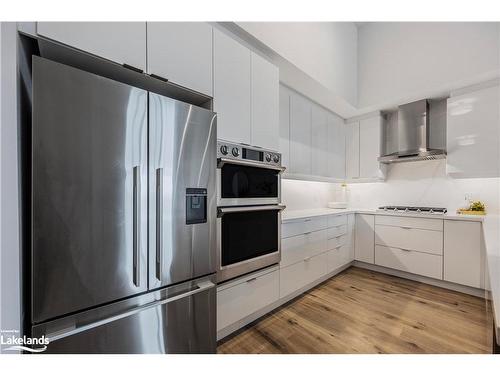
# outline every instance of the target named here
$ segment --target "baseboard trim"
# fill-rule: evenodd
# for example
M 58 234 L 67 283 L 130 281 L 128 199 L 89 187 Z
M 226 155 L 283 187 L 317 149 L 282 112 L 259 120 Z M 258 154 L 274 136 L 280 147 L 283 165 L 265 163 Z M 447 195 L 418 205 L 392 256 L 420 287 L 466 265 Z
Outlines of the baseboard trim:
M 217 332 L 217 339 L 218 341 L 228 337 L 230 335 L 236 333 L 250 324 L 255 322 L 262 317 L 283 306 L 289 302 L 322 283 L 328 280 L 353 265 L 353 262 L 350 262 L 325 275 L 311 283 L 286 296 L 282 297 L 273 303 L 257 311 L 234 323 L 224 328 Z
M 410 273 L 381 266 L 362 262 L 358 261 L 354 261 L 354 266 L 395 276 L 419 282 L 455 291 L 471 295 L 482 298 L 488 299 L 489 294 L 488 291 L 458 284 L 442 280 L 435 279 Z

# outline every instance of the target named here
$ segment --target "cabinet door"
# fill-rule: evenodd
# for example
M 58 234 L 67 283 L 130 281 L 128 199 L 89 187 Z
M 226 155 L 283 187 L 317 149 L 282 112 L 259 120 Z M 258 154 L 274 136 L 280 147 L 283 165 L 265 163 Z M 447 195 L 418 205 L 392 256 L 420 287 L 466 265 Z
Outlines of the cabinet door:
M 217 123 L 218 129 L 218 133 L 217 137 L 222 140 L 251 144 L 251 59 L 249 50 L 228 36 L 218 30 L 214 29 L 214 109 L 218 116 Z
M 381 123 L 381 117 L 379 116 L 361 120 L 359 124 L 359 177 L 364 178 L 383 178 L 378 160 L 380 153 Z
M 290 98 L 290 172 L 292 173 L 310 175 L 311 173 L 311 104 L 304 98 L 296 94 L 292 94 Z
M 346 125 L 346 178 L 350 179 L 355 178 L 359 178 L 360 174 L 360 158 L 359 160 L 360 152 L 360 142 L 359 122 L 355 122 Z
M 279 93 L 279 150 L 282 155 L 282 165 L 288 168 L 289 166 L 290 144 L 290 93 L 288 89 L 280 84 Z
M 172 82 L 207 95 L 212 96 L 212 28 L 209 24 L 202 22 L 148 22 L 147 27 L 148 73 L 157 75 L 165 78 Z
M 312 159 L 311 167 L 312 175 L 319 176 L 328 176 L 328 134 L 327 111 L 316 105 L 312 105 L 311 114 L 311 161 Z
M 142 70 L 146 70 L 146 22 L 37 22 L 37 33 L 40 35 L 121 64 L 127 64 Z
M 251 117 L 252 121 L 251 126 L 251 144 L 272 150 L 277 151 L 279 147 L 279 72 L 278 68 L 255 53 L 251 53 L 251 104 L 252 108 Z
M 346 216 L 348 216 L 347 233 L 347 241 L 346 245 L 348 248 L 348 259 L 349 261 L 353 261 L 355 257 L 354 252 L 355 240 L 354 235 L 355 237 L 355 214 L 350 214 Z
M 444 222 L 444 280 L 477 288 L 484 288 L 484 273 L 481 238 L 481 224 L 477 222 L 456 221 L 446 220 Z
M 328 155 L 327 159 L 328 171 L 328 176 L 330 177 L 342 179 L 346 177 L 346 166 L 345 129 L 344 120 L 332 113 L 328 113 L 327 117 L 328 135 Z
M 499 95 L 499 87 L 495 86 L 448 99 L 447 124 L 447 173 L 455 177 L 499 177 L 499 115 L 498 104 L 500 100 Z
M 355 225 L 355 259 L 359 261 L 372 264 L 374 263 L 374 250 L 375 246 L 374 235 L 374 215 L 356 214 Z

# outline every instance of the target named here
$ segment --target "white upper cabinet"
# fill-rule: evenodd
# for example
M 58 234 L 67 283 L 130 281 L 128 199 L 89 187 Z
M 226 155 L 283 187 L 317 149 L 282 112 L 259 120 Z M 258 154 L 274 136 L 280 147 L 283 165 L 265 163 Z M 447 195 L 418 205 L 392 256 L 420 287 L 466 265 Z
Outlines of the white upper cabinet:
M 499 177 L 499 111 L 498 107 L 500 102 L 498 85 L 465 94 L 449 98 L 447 105 L 447 173 L 454 177 L 472 178 L 477 177 Z
M 346 175 L 345 170 L 346 165 L 345 140 L 345 131 L 344 120 L 332 113 L 327 113 L 328 133 L 328 155 L 327 160 L 328 176 L 333 178 L 344 179 Z
M 251 144 L 251 52 L 246 48 L 228 36 L 214 28 L 214 109 L 217 114 L 218 138 L 229 141 Z
M 251 59 L 251 144 L 276 151 L 280 148 L 279 109 L 279 71 L 277 67 L 258 55 L 252 52 Z
M 290 98 L 290 168 L 289 172 L 295 174 L 311 175 L 311 103 L 303 97 L 293 93 Z
M 212 28 L 209 24 L 202 22 L 147 22 L 147 39 L 148 73 L 165 78 L 174 83 L 209 96 L 213 95 L 212 84 Z
M 218 116 L 218 138 L 229 141 L 254 145 L 277 151 L 280 147 L 279 98 L 279 71 L 277 67 L 217 29 L 213 29 L 214 51 L 214 109 Z
M 377 116 L 361 120 L 359 123 L 359 178 L 373 178 L 380 179 L 384 177 L 378 159 L 380 155 L 381 133 L 382 120 L 381 116 Z
M 346 179 L 355 179 L 360 177 L 360 129 L 359 122 L 352 123 L 346 124 Z
M 279 90 L 279 150 L 282 155 L 282 165 L 288 168 L 289 164 L 290 144 L 290 91 L 284 86 L 280 85 Z
M 120 64 L 126 64 L 144 71 L 146 70 L 146 22 L 37 22 L 37 33 L 42 36 L 49 38 L 70 46 L 110 60 Z
M 328 176 L 328 161 L 329 157 L 328 152 L 328 124 L 327 111 L 316 105 L 312 105 L 311 114 L 311 173 L 315 176 Z

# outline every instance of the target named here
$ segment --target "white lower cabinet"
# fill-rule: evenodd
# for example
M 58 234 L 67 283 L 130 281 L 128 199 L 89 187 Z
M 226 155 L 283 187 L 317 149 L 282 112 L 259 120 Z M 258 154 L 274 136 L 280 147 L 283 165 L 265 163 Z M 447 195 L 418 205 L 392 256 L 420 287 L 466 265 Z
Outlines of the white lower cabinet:
M 285 238 L 324 229 L 328 228 L 328 219 L 324 216 L 319 216 L 321 217 L 316 217 L 301 219 L 289 222 L 282 224 L 282 232 L 281 237 Z
M 485 288 L 484 276 L 485 272 L 485 260 L 481 237 L 481 223 L 475 222 L 444 220 L 444 280 L 477 288 Z
M 279 286 L 279 270 L 276 268 L 267 271 L 259 272 L 236 281 L 219 286 L 217 292 L 217 330 L 219 331 L 277 301 L 280 293 Z
M 375 243 L 379 245 L 399 248 L 407 250 L 414 250 L 442 256 L 443 250 L 443 231 L 426 230 L 403 226 L 399 227 L 394 226 L 376 225 L 375 228 Z
M 413 251 L 405 250 L 397 248 L 376 245 L 375 250 L 375 264 L 378 265 L 403 271 L 437 279 L 442 279 L 443 256 Z
M 280 268 L 280 298 L 285 297 L 324 276 L 327 272 L 327 253 L 322 253 L 322 254 L 307 258 L 299 262 L 284 268 Z
M 367 263 L 374 264 L 374 255 L 375 239 L 374 232 L 375 222 L 374 215 L 366 214 L 356 214 L 355 225 L 355 260 L 361 261 Z
M 282 239 L 282 258 L 279 266 L 282 268 L 317 255 L 326 251 L 327 249 L 327 229 L 323 230 L 317 231 Z

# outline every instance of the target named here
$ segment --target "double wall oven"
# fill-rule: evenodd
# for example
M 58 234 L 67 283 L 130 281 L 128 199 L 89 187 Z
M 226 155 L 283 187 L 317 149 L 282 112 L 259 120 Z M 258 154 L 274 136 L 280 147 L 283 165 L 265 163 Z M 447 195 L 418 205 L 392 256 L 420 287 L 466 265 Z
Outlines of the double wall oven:
M 251 146 L 219 141 L 217 147 L 217 193 L 218 215 L 217 223 L 218 237 L 218 266 L 217 281 L 221 282 L 277 263 L 281 260 L 281 211 L 285 208 L 281 203 L 281 175 L 285 168 L 281 166 L 281 155 L 273 151 Z

